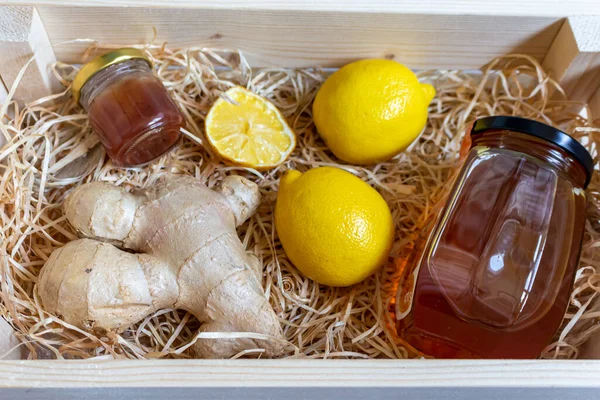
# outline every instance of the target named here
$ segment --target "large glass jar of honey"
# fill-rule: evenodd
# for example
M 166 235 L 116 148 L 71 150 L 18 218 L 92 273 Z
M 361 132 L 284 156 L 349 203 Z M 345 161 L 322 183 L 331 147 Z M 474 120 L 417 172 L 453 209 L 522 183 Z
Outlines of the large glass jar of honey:
M 411 271 L 407 271 L 398 291 L 397 312 L 399 333 L 411 344 L 423 353 L 439 358 L 536 358 L 549 343 L 560 325 L 567 307 L 578 262 L 585 223 L 586 197 L 584 190 L 591 178 L 594 167 L 592 158 L 582 145 L 565 133 L 542 123 L 515 117 L 488 117 L 476 121 L 470 134 L 470 148 L 461 169 L 452 182 L 438 213 L 431 219 L 415 249 L 414 258 L 407 264 L 417 266 Z
M 152 73 L 151 62 L 143 51 L 132 48 L 123 48 L 100 56 L 83 66 L 73 81 L 72 90 L 74 96 L 89 114 L 90 124 L 98 135 L 109 156 L 117 166 L 130 167 L 142 165 L 162 155 L 178 143 L 181 135 L 180 130 L 184 125 L 184 117 L 159 79 Z

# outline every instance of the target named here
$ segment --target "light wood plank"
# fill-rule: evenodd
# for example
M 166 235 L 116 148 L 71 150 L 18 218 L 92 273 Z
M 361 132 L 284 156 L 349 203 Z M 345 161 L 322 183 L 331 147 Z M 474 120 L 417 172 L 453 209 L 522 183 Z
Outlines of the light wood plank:
M 0 387 L 192 387 L 401 387 L 600 387 L 600 361 L 516 361 L 422 360 L 258 360 L 174 360 L 128 361 L 121 360 L 97 362 L 81 361 L 0 361 Z
M 17 6 L 2 6 L 0 10 L 0 76 L 8 92 L 25 64 L 35 55 L 35 59 L 28 67 L 15 94 L 14 99 L 24 102 L 32 101 L 53 93 L 59 89 L 59 83 L 53 76 L 50 70 L 52 63 L 56 61 L 50 42 L 38 13 L 33 7 Z
M 242 49 L 253 66 L 306 67 L 310 66 L 337 67 L 359 58 L 378 57 L 393 58 L 413 68 L 477 68 L 497 56 L 512 52 L 529 54 L 542 60 L 562 24 L 562 19 L 551 17 L 485 17 L 474 15 L 412 15 L 388 13 L 361 13 L 341 11 L 303 11 L 220 9 L 198 9 L 120 8 L 117 13 L 113 8 L 99 7 L 54 7 L 40 6 L 39 11 L 51 40 L 55 44 L 79 38 L 92 38 L 101 43 L 124 45 L 133 43 L 142 44 L 152 40 L 155 27 L 158 33 L 156 44 L 166 43 L 173 48 L 195 46 Z M 67 62 L 78 62 L 86 44 L 71 43 L 55 47 L 57 58 Z
M 526 1 L 518 0 L 456 0 L 452 1 L 444 0 L 285 0 L 221 0 L 217 1 L 210 0 L 87 0 L 83 2 L 86 6 L 126 7 L 160 7 L 232 9 L 255 10 L 335 11 L 356 12 L 377 12 L 410 14 L 473 15 L 542 16 L 564 17 L 570 15 L 589 15 L 600 14 L 600 3 L 596 0 L 565 0 L 561 1 L 531 0 Z M 7 1 L 13 3 L 44 5 L 73 5 L 72 0 L 39 0 L 35 1 L 23 0 L 11 1 Z
M 600 17 L 596 16 L 569 17 L 555 39 L 544 60 L 543 66 L 565 91 L 569 99 L 575 101 L 587 102 L 600 87 Z

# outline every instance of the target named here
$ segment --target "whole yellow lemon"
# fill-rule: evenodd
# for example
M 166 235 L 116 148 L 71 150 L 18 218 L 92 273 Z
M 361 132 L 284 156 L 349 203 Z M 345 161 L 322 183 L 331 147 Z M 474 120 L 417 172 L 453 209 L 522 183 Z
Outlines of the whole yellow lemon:
M 339 168 L 323 167 L 310 170 L 303 174 L 294 170 L 289 171 L 282 177 L 275 210 L 275 222 L 278 235 L 285 251 L 292 263 L 306 276 L 322 284 L 333 286 L 348 286 L 358 283 L 376 271 L 387 259 L 394 237 L 394 226 L 391 213 L 385 201 L 377 191 L 357 177 Z
M 421 84 L 411 70 L 395 61 L 379 59 L 369 59 L 351 63 L 338 70 L 328 78 L 318 92 L 313 105 L 313 117 L 319 133 L 333 153 L 341 160 L 354 164 L 371 164 L 387 160 L 404 150 L 415 140 L 422 131 L 427 121 L 428 106 L 435 94 L 435 89 L 430 84 Z

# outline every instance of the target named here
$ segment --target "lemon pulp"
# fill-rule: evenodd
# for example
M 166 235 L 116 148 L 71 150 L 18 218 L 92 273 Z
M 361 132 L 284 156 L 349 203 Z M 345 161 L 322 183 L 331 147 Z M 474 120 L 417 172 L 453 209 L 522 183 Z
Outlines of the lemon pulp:
M 226 92 L 223 97 L 216 101 L 206 118 L 206 136 L 213 149 L 217 151 L 220 156 L 233 163 L 260 169 L 273 167 L 282 163 L 287 158 L 294 148 L 296 143 L 295 135 L 277 108 L 269 101 L 241 87 L 234 87 Z

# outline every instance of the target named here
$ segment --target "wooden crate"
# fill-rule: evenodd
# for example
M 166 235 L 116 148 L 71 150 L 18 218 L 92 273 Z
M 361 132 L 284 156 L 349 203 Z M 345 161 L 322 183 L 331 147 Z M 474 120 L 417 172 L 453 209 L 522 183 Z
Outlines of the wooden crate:
M 446 0 L 258 0 L 247 2 L 243 0 L 96 0 L 81 2 L 43 0 L 2 3 L 0 10 L 0 94 L 9 92 L 23 65 L 32 57 L 36 56 L 15 96 L 25 103 L 60 89 L 47 71 L 54 60 L 77 62 L 88 44 L 73 41 L 79 38 L 93 38 L 102 43 L 120 44 L 147 43 L 157 30 L 156 43 L 167 42 L 170 47 L 200 46 L 242 49 L 253 66 L 317 66 L 336 67 L 358 58 L 379 57 L 398 60 L 414 68 L 477 68 L 497 55 L 519 52 L 540 60 L 573 101 L 588 102 L 592 113 L 600 119 L 600 0 L 526 1 Z M 0 398 L 62 398 L 77 397 L 186 398 L 339 398 L 491 398 L 600 399 L 600 361 L 506 361 L 382 360 L 378 361 L 208 360 L 149 361 L 0 361 L 0 387 L 6 387 Z M 591 343 L 587 357 L 600 358 L 600 346 Z

